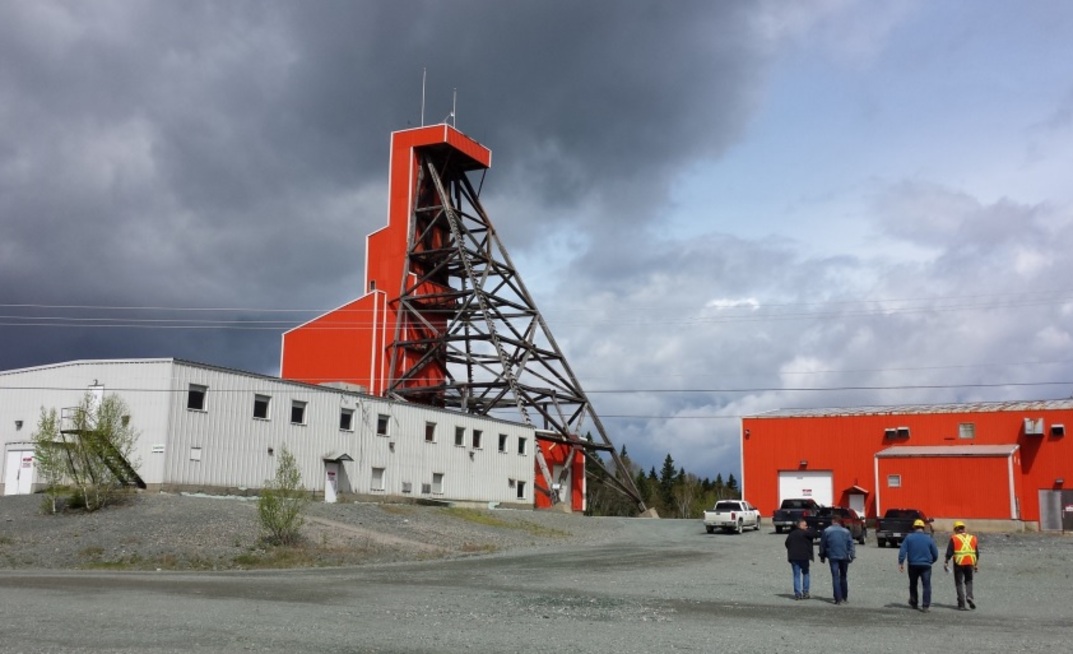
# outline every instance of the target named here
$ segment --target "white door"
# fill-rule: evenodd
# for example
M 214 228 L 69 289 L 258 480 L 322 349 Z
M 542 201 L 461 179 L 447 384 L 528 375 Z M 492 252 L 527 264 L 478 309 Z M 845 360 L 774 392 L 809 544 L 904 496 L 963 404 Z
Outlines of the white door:
M 779 472 L 779 500 L 795 498 L 811 498 L 821 505 L 830 506 L 833 502 L 833 473 L 829 471 L 783 471 Z
M 572 481 L 570 472 L 570 468 L 559 465 L 554 465 L 552 472 L 552 486 L 553 502 L 572 502 Z
M 849 504 L 849 508 L 855 510 L 858 515 L 863 518 L 865 517 L 865 495 L 858 493 L 853 493 L 848 495 Z
M 28 451 L 14 451 L 8 452 L 5 473 L 5 495 L 28 494 L 32 493 L 35 468 L 34 452 Z
M 325 462 L 325 474 L 326 472 L 324 499 L 325 503 L 336 503 L 337 499 L 337 490 L 339 466 L 338 462 Z

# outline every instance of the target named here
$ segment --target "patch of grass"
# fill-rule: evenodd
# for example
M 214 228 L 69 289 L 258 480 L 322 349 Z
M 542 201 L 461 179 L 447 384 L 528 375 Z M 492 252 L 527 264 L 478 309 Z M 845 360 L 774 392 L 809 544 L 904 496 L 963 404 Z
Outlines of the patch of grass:
M 507 528 L 512 528 L 513 524 L 487 512 L 475 509 L 456 507 L 450 507 L 443 510 L 447 515 L 466 521 L 487 526 Z
M 569 532 L 545 526 L 525 520 L 507 521 L 489 512 L 475 509 L 451 507 L 444 510 L 448 515 L 463 520 L 486 526 L 519 530 L 532 536 L 552 538 L 561 538 L 569 536 Z
M 236 567 L 250 569 L 276 569 L 316 567 L 321 564 L 321 558 L 315 549 L 299 546 L 279 546 L 255 550 L 238 555 L 231 560 Z
M 99 546 L 91 546 L 84 548 L 78 552 L 79 556 L 83 558 L 97 558 L 101 556 L 104 551 L 103 547 Z
M 7 545 L 14 544 L 14 540 L 10 537 L 5 535 L 0 535 L 0 545 Z

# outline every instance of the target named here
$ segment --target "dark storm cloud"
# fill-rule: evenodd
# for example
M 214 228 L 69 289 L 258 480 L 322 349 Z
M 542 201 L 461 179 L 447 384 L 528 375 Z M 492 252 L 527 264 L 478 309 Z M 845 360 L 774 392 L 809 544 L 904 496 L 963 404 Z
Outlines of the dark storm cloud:
M 495 151 L 491 198 L 520 196 L 555 209 L 536 216 L 492 216 L 525 247 L 550 224 L 578 220 L 577 202 L 597 200 L 581 226 L 598 234 L 631 226 L 642 232 L 665 195 L 668 176 L 697 156 L 715 154 L 737 139 L 755 99 L 766 55 L 747 4 L 697 2 L 558 2 L 95 2 L 4 3 L 0 8 L 0 280 L 0 303 L 140 307 L 330 308 L 359 293 L 365 234 L 383 224 L 386 202 L 383 191 L 389 131 L 420 123 L 421 68 L 428 67 L 426 123 L 439 122 L 452 108 L 452 89 L 458 89 L 458 126 Z M 77 358 L 172 355 L 270 372 L 278 360 L 278 330 L 131 328 L 129 320 L 155 318 L 225 321 L 244 317 L 298 323 L 310 314 L 261 315 L 238 312 L 182 313 L 4 307 L 0 369 Z M 14 327 L 48 318 L 83 319 L 106 316 L 129 327 Z

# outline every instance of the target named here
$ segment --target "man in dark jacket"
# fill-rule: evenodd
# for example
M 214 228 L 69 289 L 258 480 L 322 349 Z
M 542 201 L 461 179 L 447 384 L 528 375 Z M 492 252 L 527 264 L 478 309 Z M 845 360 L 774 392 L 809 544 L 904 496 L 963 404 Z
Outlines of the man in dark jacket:
M 834 602 L 837 606 L 848 602 L 848 566 L 855 558 L 855 544 L 849 530 L 842 526 L 842 518 L 836 515 L 832 519 L 832 524 L 823 531 L 820 538 L 819 554 L 821 563 L 829 559 L 833 586 Z
M 902 542 L 898 557 L 899 571 L 904 573 L 906 561 L 909 567 L 909 584 L 910 596 L 909 603 L 914 609 L 918 608 L 918 592 L 917 581 L 920 580 L 923 590 L 922 603 L 919 607 L 922 612 L 929 612 L 931 602 L 931 579 L 932 565 L 937 561 L 939 556 L 937 547 L 932 536 L 924 532 L 926 525 L 923 520 L 918 519 L 913 523 L 914 532 L 906 536 Z
M 806 520 L 802 519 L 786 537 L 785 542 L 788 560 L 792 568 L 794 596 L 795 600 L 808 599 L 810 595 L 810 563 L 814 558 L 814 551 L 813 542 L 816 536 L 816 532 L 808 528 Z

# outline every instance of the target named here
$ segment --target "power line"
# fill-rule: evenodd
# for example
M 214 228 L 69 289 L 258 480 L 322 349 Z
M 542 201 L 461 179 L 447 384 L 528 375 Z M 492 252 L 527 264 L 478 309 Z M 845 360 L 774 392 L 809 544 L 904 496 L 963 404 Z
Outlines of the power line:
M 858 391 L 915 390 L 933 390 L 975 388 L 1033 387 L 1073 385 L 1073 381 L 1040 381 L 1034 382 L 978 383 L 864 386 L 802 387 L 766 387 L 699 389 L 617 389 L 586 391 L 587 394 L 618 395 L 647 394 L 662 395 L 707 394 L 732 394 L 774 392 L 835 392 Z M 0 390 L 71 391 L 84 391 L 88 387 L 0 385 Z M 111 392 L 187 393 L 189 389 L 183 388 L 173 389 L 122 387 L 106 388 Z M 243 393 L 272 391 L 267 388 L 222 389 L 212 388 L 213 393 Z M 325 386 L 308 388 L 308 392 L 337 392 L 345 393 L 353 391 Z M 314 386 L 303 381 L 280 378 L 273 378 L 271 382 Z

